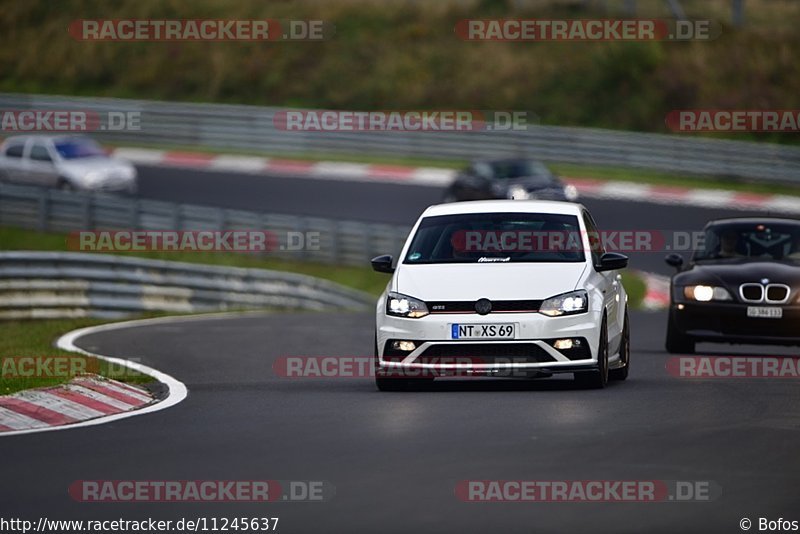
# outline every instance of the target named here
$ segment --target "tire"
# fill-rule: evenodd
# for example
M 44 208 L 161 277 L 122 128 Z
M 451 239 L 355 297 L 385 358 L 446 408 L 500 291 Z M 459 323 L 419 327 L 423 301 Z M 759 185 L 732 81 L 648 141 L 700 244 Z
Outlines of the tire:
M 608 359 L 608 345 L 607 322 L 605 316 L 602 321 L 598 351 L 598 367 L 594 370 L 574 373 L 574 379 L 575 383 L 584 388 L 591 389 L 601 389 L 606 387 L 609 378 Z
M 668 353 L 689 354 L 694 354 L 696 344 L 694 340 L 679 332 L 673 321 L 672 314 L 671 312 L 668 319 L 665 347 Z
M 625 381 L 628 378 L 630 365 L 630 335 L 628 314 L 626 309 L 624 319 L 624 323 L 621 343 L 619 352 L 621 361 L 624 362 L 624 366 L 620 368 L 614 369 L 609 371 L 609 380 Z
M 75 191 L 75 187 L 73 186 L 71 182 L 70 182 L 64 178 L 59 178 L 58 182 L 57 183 L 57 187 L 59 190 L 66 191 Z

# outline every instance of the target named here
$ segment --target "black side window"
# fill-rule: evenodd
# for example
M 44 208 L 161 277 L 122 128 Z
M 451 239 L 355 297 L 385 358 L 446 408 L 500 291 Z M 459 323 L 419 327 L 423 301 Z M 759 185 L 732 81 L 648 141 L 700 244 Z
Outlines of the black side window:
M 24 148 L 24 144 L 14 144 L 7 147 L 5 154 L 8 157 L 17 158 L 21 158 L 23 154 Z
M 30 159 L 32 160 L 50 162 L 52 160 L 47 149 L 44 145 L 39 144 L 35 144 L 32 149 L 30 155 Z

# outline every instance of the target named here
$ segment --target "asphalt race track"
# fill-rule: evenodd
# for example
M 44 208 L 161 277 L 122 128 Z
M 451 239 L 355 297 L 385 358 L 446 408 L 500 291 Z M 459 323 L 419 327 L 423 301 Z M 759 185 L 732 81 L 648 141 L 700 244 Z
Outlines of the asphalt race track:
M 361 220 L 410 226 L 427 206 L 440 202 L 443 191 L 436 187 L 423 186 L 340 181 L 292 176 L 273 176 L 164 167 L 138 166 L 140 181 L 140 197 L 160 200 L 284 214 L 308 215 L 338 219 Z M 611 231 L 629 230 L 660 231 L 665 233 L 698 231 L 712 218 L 749 215 L 745 211 L 730 209 L 717 209 L 582 198 L 581 202 L 589 208 L 601 229 Z M 665 274 L 674 272 L 663 261 L 666 251 L 659 250 L 654 252 L 630 253 L 632 268 Z
M 493 380 L 439 381 L 428 391 L 379 394 L 369 378 L 292 379 L 275 376 L 271 366 L 277 357 L 295 355 L 369 356 L 374 324 L 370 314 L 275 313 L 158 324 L 90 335 L 77 341 L 80 347 L 112 356 L 136 358 L 187 383 L 190 397 L 169 410 L 88 428 L 0 439 L 3 480 L 0 490 L 3 515 L 35 519 L 44 514 L 51 519 L 128 519 L 198 517 L 279 516 L 281 532 L 627 532 L 738 532 L 742 517 L 793 518 L 800 493 L 795 480 L 800 464 L 796 437 L 800 427 L 796 380 L 691 380 L 672 377 L 664 371 L 668 356 L 662 349 L 665 314 L 632 313 L 632 374 L 628 381 L 600 391 L 574 389 L 570 380 L 558 378 L 528 382 Z M 323 480 L 335 486 L 336 496 L 328 502 L 204 504 L 144 503 L 75 503 L 66 491 L 74 480 L 255 480 Z M 464 503 L 453 495 L 456 482 L 466 480 L 658 480 L 715 481 L 723 495 L 711 502 L 615 503 Z M 729 354 L 732 349 L 720 345 L 710 353 Z M 779 348 L 764 353 L 791 353 Z

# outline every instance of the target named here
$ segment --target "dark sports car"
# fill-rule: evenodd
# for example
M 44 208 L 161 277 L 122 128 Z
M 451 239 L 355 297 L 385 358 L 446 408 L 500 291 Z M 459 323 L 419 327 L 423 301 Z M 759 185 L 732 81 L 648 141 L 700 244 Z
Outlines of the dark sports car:
M 537 161 L 528 159 L 498 159 L 475 161 L 465 169 L 459 172 L 452 184 L 445 191 L 444 202 L 473 200 L 512 199 L 524 200 L 529 199 L 572 201 L 577 200 L 577 191 L 574 186 L 565 184 L 543 164 Z
M 739 343 L 800 345 L 800 220 L 776 218 L 737 218 L 711 221 L 706 225 L 704 244 L 693 256 L 688 265 L 684 266 L 683 258 L 677 254 L 667 255 L 666 262 L 680 270 L 671 279 L 671 297 L 665 349 L 674 353 L 694 353 L 696 341 Z

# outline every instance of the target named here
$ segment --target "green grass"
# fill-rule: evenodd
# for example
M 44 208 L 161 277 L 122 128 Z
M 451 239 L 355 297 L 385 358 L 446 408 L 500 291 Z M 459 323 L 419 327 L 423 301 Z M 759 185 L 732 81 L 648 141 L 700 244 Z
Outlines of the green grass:
M 0 321 L 0 388 L 0 396 L 31 388 L 52 386 L 69 381 L 74 375 L 71 371 L 85 370 L 123 382 L 141 384 L 154 381 L 151 377 L 117 365 L 112 365 L 105 361 L 68 352 L 55 348 L 52 343 L 61 335 L 75 329 L 100 324 L 108 321 L 93 319 L 65 319 L 61 320 L 17 321 Z M 28 366 L 30 361 L 19 360 L 19 358 L 30 358 L 43 362 L 45 357 L 69 357 L 69 363 L 63 363 L 68 360 L 59 360 L 66 366 L 61 368 L 53 365 L 42 367 L 37 371 Z M 23 376 L 32 373 L 37 376 Z
M 300 0 L 223 2 L 216 0 L 126 0 L 103 2 L 96 0 L 6 2 L 0 12 L 0 91 L 41 93 L 356 110 L 423 109 L 525 110 L 535 113 L 544 124 L 588 126 L 640 131 L 666 131 L 665 116 L 674 109 L 734 108 L 751 109 L 800 109 L 800 71 L 795 64 L 800 51 L 800 35 L 795 28 L 800 10 L 797 0 L 746 0 L 747 24 L 739 29 L 729 25 L 731 0 L 680 0 L 689 18 L 709 18 L 722 22 L 722 36 L 712 41 L 676 42 L 464 42 L 453 33 L 456 22 L 466 18 L 611 18 L 624 16 L 623 1 L 542 0 L 535 2 L 496 0 L 417 2 Z M 321 19 L 335 25 L 336 34 L 325 42 L 86 42 L 70 38 L 67 29 L 72 21 L 83 18 L 102 19 L 138 18 Z M 670 17 L 665 1 L 637 2 L 637 17 Z M 754 135 L 728 137 L 798 143 L 797 134 Z
M 628 296 L 628 302 L 632 309 L 636 309 L 640 307 L 646 294 L 647 289 L 646 284 L 643 278 L 631 272 L 624 272 L 622 276 L 622 283 Z

